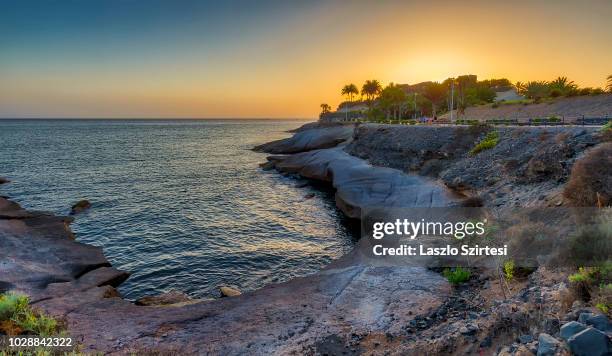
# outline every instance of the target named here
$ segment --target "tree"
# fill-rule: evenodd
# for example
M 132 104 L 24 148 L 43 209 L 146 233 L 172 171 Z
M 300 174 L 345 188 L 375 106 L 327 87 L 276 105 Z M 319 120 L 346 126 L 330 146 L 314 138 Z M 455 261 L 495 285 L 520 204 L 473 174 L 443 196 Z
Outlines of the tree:
M 607 78 L 607 85 L 606 87 L 607 91 L 612 92 L 612 75 L 609 75 Z
M 447 90 L 446 86 L 440 83 L 436 82 L 432 82 L 427 85 L 423 94 L 422 95 L 430 101 L 432 106 L 432 116 L 436 119 L 437 106 L 446 98 Z
M 468 104 L 466 100 L 467 90 L 477 85 L 477 77 L 474 75 L 461 75 L 456 78 L 455 82 L 457 87 L 456 92 L 457 103 L 458 115 L 465 115 L 465 110 Z
M 394 120 L 398 120 L 401 118 L 403 105 L 404 107 L 406 103 L 406 95 L 404 91 L 398 86 L 391 83 L 381 91 L 379 99 L 379 105 L 382 110 L 386 112 L 387 119 L 393 118 Z
M 524 91 L 523 95 L 524 95 L 528 98 L 533 99 L 537 101 L 548 96 L 550 92 L 549 82 L 543 81 L 529 81 L 524 86 Z
M 321 109 L 322 109 L 321 114 L 325 114 L 330 112 L 331 110 L 331 106 L 325 103 L 324 103 L 320 105 Z
M 556 97 L 556 96 L 567 95 L 576 90 L 578 86 L 572 81 L 568 81 L 568 77 L 559 77 L 549 83 L 550 95 Z
M 346 85 L 342 88 L 341 94 L 347 96 L 350 102 L 354 101 L 353 100 L 353 96 L 359 94 L 359 91 L 356 85 L 351 83 Z
M 524 95 L 525 91 L 525 84 L 519 81 L 517 81 L 514 86 L 515 88 L 517 93 L 521 95 Z
M 494 90 L 486 85 L 480 83 L 474 87 L 468 88 L 466 91 L 466 105 L 476 105 L 486 103 L 490 103 L 494 101 L 496 94 Z
M 374 99 L 375 99 L 378 94 L 382 91 L 382 87 L 379 81 L 377 80 L 366 80 L 362 87 L 361 94 L 365 96 L 369 104 Z

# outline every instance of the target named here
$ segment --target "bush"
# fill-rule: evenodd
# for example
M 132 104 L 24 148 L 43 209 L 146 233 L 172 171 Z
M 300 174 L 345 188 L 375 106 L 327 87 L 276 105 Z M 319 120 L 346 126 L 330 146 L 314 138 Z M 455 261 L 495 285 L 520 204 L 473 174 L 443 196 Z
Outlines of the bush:
M 612 142 L 608 142 L 600 145 L 588 152 L 580 159 L 575 163 L 572 169 L 569 180 L 564 190 L 564 197 L 574 206 L 607 206 L 612 205 Z
M 507 280 L 511 280 L 514 278 L 515 266 L 514 261 L 510 260 L 509 260 L 505 262 L 503 267 L 504 271 L 504 274 Z
M 612 262 L 606 261 L 598 266 L 590 267 L 580 267 L 576 273 L 569 276 L 570 286 L 576 296 L 585 301 L 592 301 L 594 305 L 607 314 L 612 304 L 612 284 L 610 283 L 612 279 Z
M 40 312 L 34 311 L 29 305 L 29 298 L 23 295 L 11 293 L 0 294 L 0 331 L 8 335 L 17 335 L 24 334 L 35 335 L 44 337 L 55 336 L 58 334 L 58 324 L 56 320 Z
M 443 271 L 443 274 L 451 284 L 455 284 L 454 285 L 463 283 L 469 280 L 471 273 L 470 271 L 461 267 L 458 267 L 450 269 L 448 268 Z
M 486 135 L 484 139 L 479 142 L 469 153 L 472 157 L 473 156 L 484 150 L 490 149 L 494 147 L 498 144 L 499 140 L 499 135 L 497 131 L 491 131 Z

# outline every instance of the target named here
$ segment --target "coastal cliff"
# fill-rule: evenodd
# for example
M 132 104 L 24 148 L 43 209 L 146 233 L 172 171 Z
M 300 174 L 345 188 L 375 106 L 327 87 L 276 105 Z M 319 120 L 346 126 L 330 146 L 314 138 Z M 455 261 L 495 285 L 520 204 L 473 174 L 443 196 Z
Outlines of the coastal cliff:
M 461 354 L 499 351 L 519 336 L 541 333 L 558 334 L 561 320 L 567 321 L 578 318 L 581 305 L 569 309 L 561 304 L 567 290 L 566 275 L 539 269 L 514 286 L 508 295 L 502 294 L 501 282 L 485 272 L 461 287 L 453 287 L 438 272 L 421 267 L 401 266 L 373 266 L 363 262 L 356 250 L 339 259 L 320 272 L 230 298 L 155 306 L 139 306 L 121 298 L 115 287 L 129 277 L 127 273 L 113 268 L 98 248 L 76 242 L 69 228 L 70 218 L 26 211 L 7 199 L 0 197 L 0 290 L 28 293 L 32 298 L 33 305 L 62 320 L 83 351 L 115 354 L 155 352 L 197 354 L 410 354 Z M 590 148 L 600 143 L 595 129 L 499 129 L 500 141 L 497 146 L 476 156 L 470 156 L 470 149 L 486 134 L 486 130 L 464 127 L 413 127 L 381 125 L 338 126 L 330 132 L 311 124 L 297 132 L 294 137 L 257 147 L 274 155 L 269 157 L 269 166 L 280 171 L 330 183 L 336 191 L 336 205 L 350 217 L 359 218 L 364 207 L 434 207 L 465 203 L 469 197 L 478 197 L 481 204 L 487 206 L 522 204 L 563 205 L 561 191 L 573 164 Z M 509 352 L 535 353 L 542 344 L 532 338 Z

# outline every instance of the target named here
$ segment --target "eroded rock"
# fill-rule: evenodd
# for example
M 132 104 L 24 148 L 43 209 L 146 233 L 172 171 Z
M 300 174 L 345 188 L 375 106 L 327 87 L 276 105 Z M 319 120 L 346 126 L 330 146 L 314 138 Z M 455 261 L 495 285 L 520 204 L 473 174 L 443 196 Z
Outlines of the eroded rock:
M 341 143 L 346 141 L 352 137 L 354 128 L 354 124 L 319 128 L 319 127 L 297 131 L 292 137 L 271 142 L 255 147 L 254 150 L 263 152 L 276 154 L 281 153 L 285 154 L 302 152 L 314 150 L 334 147 Z
M 173 290 L 168 292 L 157 295 L 151 296 L 146 296 L 139 299 L 135 301 L 135 305 L 146 306 L 157 306 L 170 305 L 182 303 L 189 303 L 195 301 L 183 292 Z
M 80 213 L 90 208 L 91 207 L 91 203 L 87 200 L 80 200 L 71 207 L 71 213 L 69 214 L 74 215 Z
M 225 286 L 220 286 L 219 289 L 220 292 L 222 297 L 233 297 L 238 296 L 242 294 L 239 290 L 231 287 Z

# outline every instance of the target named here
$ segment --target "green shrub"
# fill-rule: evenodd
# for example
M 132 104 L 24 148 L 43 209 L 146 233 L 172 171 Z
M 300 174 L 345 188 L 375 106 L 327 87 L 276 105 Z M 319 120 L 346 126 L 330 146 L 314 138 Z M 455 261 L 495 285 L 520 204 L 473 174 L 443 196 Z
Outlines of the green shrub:
M 612 132 L 612 121 L 608 121 L 605 125 L 602 126 L 601 131 L 601 132 L 605 133 L 610 132 Z
M 498 144 L 499 140 L 499 135 L 497 131 L 491 131 L 486 135 L 484 139 L 479 142 L 469 153 L 472 157 L 473 156 L 484 150 L 490 149 L 494 147 Z
M 592 281 L 598 270 L 596 268 L 592 267 L 579 267 L 579 268 L 578 272 L 569 276 L 569 280 L 571 283 L 575 283 L 592 282 Z
M 514 277 L 515 268 L 515 264 L 514 261 L 510 260 L 509 260 L 505 262 L 503 267 L 504 271 L 504 274 L 507 280 L 512 280 Z
M 450 269 L 448 268 L 443 271 L 443 274 L 451 284 L 460 284 L 465 282 L 469 280 L 471 273 L 470 271 L 461 267 L 457 267 Z
M 33 310 L 29 305 L 29 298 L 23 295 L 12 293 L 0 294 L 0 330 L 9 335 L 26 333 L 44 337 L 54 336 L 58 334 L 59 330 L 57 321 L 53 318 L 48 316 L 43 313 Z
M 597 303 L 596 306 L 599 310 L 605 314 L 608 314 L 609 310 L 610 312 L 610 308 L 607 304 L 603 303 Z

